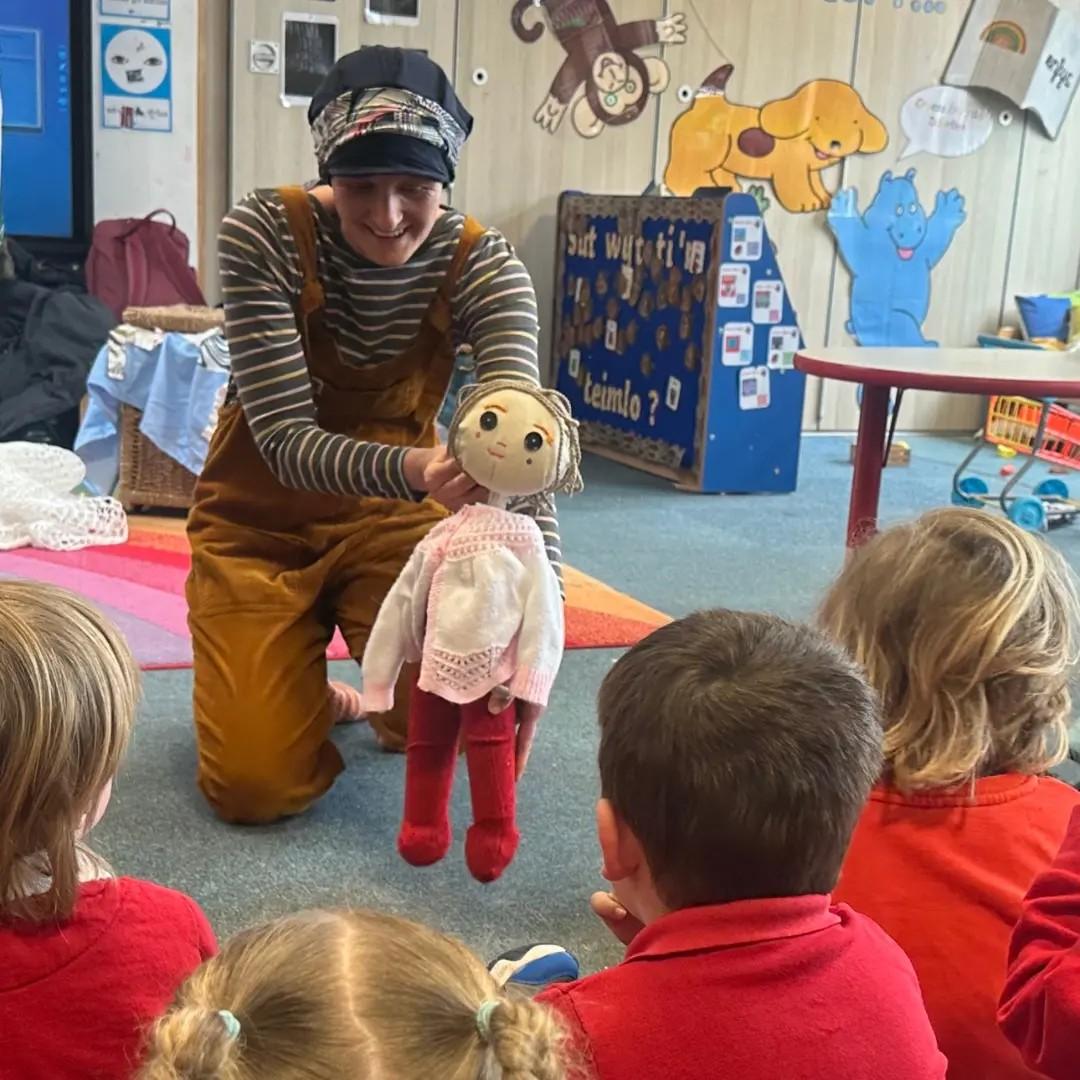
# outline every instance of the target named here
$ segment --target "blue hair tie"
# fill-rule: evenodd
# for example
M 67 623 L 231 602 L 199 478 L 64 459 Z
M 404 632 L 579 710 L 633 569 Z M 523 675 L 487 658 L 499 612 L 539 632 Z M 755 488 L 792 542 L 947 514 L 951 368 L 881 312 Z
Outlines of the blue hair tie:
M 230 1041 L 234 1041 L 239 1037 L 241 1030 L 241 1026 L 239 1021 L 235 1015 L 229 1010 L 225 1009 L 220 1009 L 217 1014 L 220 1018 L 225 1028 L 227 1036 Z
M 489 1043 L 491 1036 L 490 1024 L 492 1015 L 501 1003 L 497 1000 L 486 1000 L 478 1008 L 475 1017 L 476 1027 L 481 1039 L 485 1043 Z

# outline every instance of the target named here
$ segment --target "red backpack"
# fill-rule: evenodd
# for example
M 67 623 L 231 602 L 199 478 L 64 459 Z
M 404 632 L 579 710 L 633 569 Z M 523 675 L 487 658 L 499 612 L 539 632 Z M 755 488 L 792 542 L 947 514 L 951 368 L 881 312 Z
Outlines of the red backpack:
M 189 262 L 190 243 L 187 237 L 178 227 L 170 211 L 159 209 L 140 219 L 116 219 L 99 222 L 94 228 L 91 247 L 86 264 L 87 290 L 112 310 L 117 319 L 121 319 L 124 309 L 129 306 L 150 307 L 183 303 L 205 306 L 206 302 Z M 170 224 L 154 220 L 160 214 L 167 214 Z

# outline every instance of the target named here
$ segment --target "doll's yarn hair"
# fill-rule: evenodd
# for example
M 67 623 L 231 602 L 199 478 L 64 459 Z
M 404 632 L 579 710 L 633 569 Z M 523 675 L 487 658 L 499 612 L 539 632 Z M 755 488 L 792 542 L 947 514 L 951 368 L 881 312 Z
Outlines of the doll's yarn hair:
M 510 390 L 527 393 L 538 401 L 555 420 L 560 434 L 560 449 L 556 479 L 545 494 L 564 492 L 572 495 L 581 491 L 584 487 L 580 469 L 582 459 L 579 436 L 579 425 L 572 415 L 570 403 L 562 393 L 554 389 L 541 387 L 523 380 L 502 378 L 467 385 L 459 392 L 457 408 L 448 431 L 447 442 L 451 452 L 456 455 L 457 440 L 461 421 L 468 409 L 479 400 L 497 392 Z

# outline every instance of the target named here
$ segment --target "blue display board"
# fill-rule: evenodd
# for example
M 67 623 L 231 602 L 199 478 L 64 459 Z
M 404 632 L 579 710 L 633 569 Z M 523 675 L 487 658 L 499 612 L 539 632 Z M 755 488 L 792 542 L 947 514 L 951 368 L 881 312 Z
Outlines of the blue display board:
M 681 199 L 564 194 L 560 199 L 555 344 L 558 388 L 570 398 L 586 446 L 704 491 L 794 491 L 805 380 L 792 366 L 802 338 L 758 205 L 751 196 L 735 193 L 722 198 Z
M 3 97 L 3 152 L 0 159 L 5 224 L 9 234 L 62 238 L 72 237 L 75 225 L 72 165 L 73 143 L 71 97 L 71 30 L 68 0 L 4 0 L 0 5 L 0 93 Z

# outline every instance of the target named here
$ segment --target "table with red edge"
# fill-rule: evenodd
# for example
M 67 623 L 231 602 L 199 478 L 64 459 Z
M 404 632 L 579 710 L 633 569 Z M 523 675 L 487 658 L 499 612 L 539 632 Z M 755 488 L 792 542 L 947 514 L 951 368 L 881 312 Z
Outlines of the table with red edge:
M 863 386 L 847 527 L 847 547 L 853 547 L 876 531 L 877 518 L 891 390 L 915 389 L 978 395 L 1013 395 L 1036 399 L 1080 397 L 1080 354 L 1021 349 L 844 347 L 800 351 L 795 358 L 795 367 L 804 373 Z

